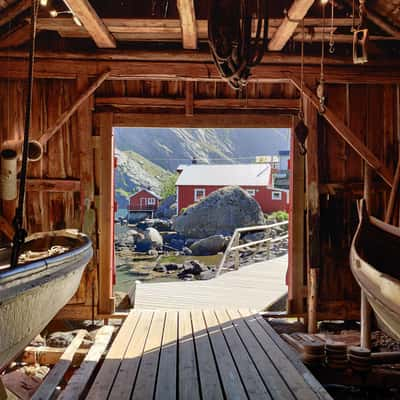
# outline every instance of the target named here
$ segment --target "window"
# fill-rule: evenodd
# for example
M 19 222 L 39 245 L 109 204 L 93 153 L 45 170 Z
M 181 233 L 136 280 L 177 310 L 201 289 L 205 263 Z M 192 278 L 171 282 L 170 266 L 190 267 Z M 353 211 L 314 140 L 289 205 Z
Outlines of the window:
M 156 204 L 155 199 L 156 198 L 147 198 L 147 204 L 150 205 L 154 205 Z
M 251 196 L 254 197 L 256 193 L 256 190 L 254 189 L 246 189 L 247 193 Z
M 281 200 L 282 198 L 282 193 L 279 191 L 273 191 L 272 194 L 272 200 Z
M 201 189 L 198 188 L 194 190 L 194 201 L 197 202 L 201 200 L 201 199 L 205 197 L 205 189 Z

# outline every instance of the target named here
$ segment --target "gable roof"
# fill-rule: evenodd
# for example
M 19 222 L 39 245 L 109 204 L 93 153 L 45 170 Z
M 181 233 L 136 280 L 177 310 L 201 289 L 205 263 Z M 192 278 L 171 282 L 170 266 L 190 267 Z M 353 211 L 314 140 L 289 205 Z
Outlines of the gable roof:
M 152 196 L 158 199 L 159 201 L 161 198 L 161 197 L 157 195 L 157 194 L 150 190 L 146 189 L 141 189 L 135 193 L 134 194 L 130 196 L 130 198 L 134 197 L 140 193 L 142 192 L 146 192 Z
M 271 169 L 270 165 L 265 163 L 257 163 L 253 164 L 216 164 L 212 165 L 204 164 L 196 164 L 184 166 L 183 170 L 179 176 L 176 183 L 177 186 L 190 186 L 194 185 L 199 186 L 266 186 L 270 184 Z

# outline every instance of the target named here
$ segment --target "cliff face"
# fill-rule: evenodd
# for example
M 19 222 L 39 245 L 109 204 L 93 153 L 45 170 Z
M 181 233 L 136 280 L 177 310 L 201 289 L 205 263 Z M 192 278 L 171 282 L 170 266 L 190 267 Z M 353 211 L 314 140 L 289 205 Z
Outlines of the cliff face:
M 289 150 L 289 130 L 285 129 L 219 129 L 207 128 L 203 129 L 159 128 L 115 128 L 115 134 L 116 154 L 119 159 L 119 165 L 116 171 L 116 197 L 120 208 L 126 208 L 128 197 L 140 187 L 150 187 L 153 191 L 160 193 L 162 182 L 176 169 L 179 164 L 188 164 L 194 158 L 203 163 L 239 163 L 254 162 L 257 155 L 276 155 L 279 150 Z

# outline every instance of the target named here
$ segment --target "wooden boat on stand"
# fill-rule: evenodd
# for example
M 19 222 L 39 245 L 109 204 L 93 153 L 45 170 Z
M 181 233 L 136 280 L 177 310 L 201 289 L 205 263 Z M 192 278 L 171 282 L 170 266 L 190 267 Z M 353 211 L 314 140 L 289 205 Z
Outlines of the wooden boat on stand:
M 87 236 L 74 230 L 65 230 L 45 233 L 37 233 L 27 238 L 24 244 L 16 267 L 11 269 L 9 264 L 11 248 L 0 249 L 0 371 L 20 352 L 24 349 L 35 336 L 40 333 L 75 293 L 79 286 L 83 272 L 93 253 L 91 241 Z
M 360 221 L 352 243 L 350 255 L 350 262 L 353 275 L 365 294 L 375 314 L 380 329 L 396 340 L 400 340 L 400 229 L 394 226 L 383 222 L 369 215 L 363 201 L 360 208 Z

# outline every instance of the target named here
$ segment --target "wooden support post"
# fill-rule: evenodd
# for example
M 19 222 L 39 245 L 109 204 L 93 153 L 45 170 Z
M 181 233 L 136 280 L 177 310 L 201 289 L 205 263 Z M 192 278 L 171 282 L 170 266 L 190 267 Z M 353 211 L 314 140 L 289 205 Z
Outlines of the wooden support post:
M 317 333 L 317 315 L 318 293 L 318 275 L 320 264 L 320 213 L 319 190 L 318 142 L 318 121 L 317 112 L 309 100 L 305 99 L 304 103 L 305 107 L 305 122 L 309 130 L 306 144 L 307 150 L 306 158 L 307 206 L 307 253 L 308 287 L 308 333 Z
M 185 112 L 186 116 L 193 116 L 194 114 L 194 82 L 192 81 L 187 81 L 185 84 Z
M 364 161 L 368 163 L 385 182 L 391 187 L 393 184 L 394 179 L 392 174 L 385 166 L 383 162 L 376 157 L 373 153 L 355 133 L 344 123 L 343 118 L 335 114 L 329 107 L 325 107 L 325 111 L 322 115 L 325 119 L 346 142 L 347 144 L 351 146 Z M 303 91 L 305 95 L 310 101 L 313 106 L 318 110 L 319 108 L 319 100 L 315 93 L 307 85 L 303 85 Z M 300 81 L 296 76 L 289 74 L 290 77 L 294 85 L 300 90 L 301 86 Z
M 57 120 L 54 126 L 46 130 L 44 134 L 39 138 L 39 143 L 44 146 L 51 138 L 70 118 L 78 109 L 94 92 L 109 76 L 111 72 L 107 70 L 98 77 L 79 97 L 72 105 L 69 109 L 64 112 Z
M 391 223 L 396 202 L 397 198 L 398 200 L 400 181 L 400 157 L 399 155 L 399 160 L 397 164 L 393 186 L 390 193 L 390 196 L 385 216 L 385 222 L 389 224 Z
M 361 323 L 360 342 L 361 346 L 369 349 L 371 348 L 372 312 L 371 307 L 367 299 L 365 292 L 361 289 L 361 308 L 360 313 Z M 364 163 L 364 197 L 368 212 L 371 213 L 372 209 L 372 190 L 373 170 L 368 164 Z
M 196 17 L 195 13 L 194 0 L 177 0 L 177 6 L 180 17 L 182 34 L 183 48 L 193 50 L 197 49 L 197 28 Z
M 99 129 L 101 145 L 100 146 L 100 161 L 96 168 L 101 169 L 99 185 L 99 206 L 98 210 L 99 226 L 99 294 L 98 313 L 105 314 L 112 314 L 114 311 L 114 299 L 112 295 L 112 279 L 114 258 L 113 255 L 113 227 L 114 213 L 113 190 L 114 164 L 112 122 L 112 113 L 98 114 L 97 128 Z
M 240 261 L 240 256 L 239 249 L 235 249 L 237 250 L 234 250 L 234 267 L 237 271 L 239 269 Z M 240 242 L 240 233 L 238 233 L 235 238 L 233 246 L 239 246 Z

